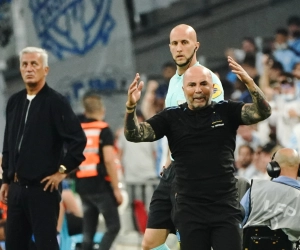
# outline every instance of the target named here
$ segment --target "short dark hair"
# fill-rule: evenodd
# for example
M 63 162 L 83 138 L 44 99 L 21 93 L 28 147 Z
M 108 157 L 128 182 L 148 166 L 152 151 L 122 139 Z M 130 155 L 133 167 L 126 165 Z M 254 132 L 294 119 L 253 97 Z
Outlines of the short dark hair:
M 281 63 L 278 61 L 274 60 L 272 65 L 271 68 L 272 69 L 277 70 L 284 71 L 284 69 L 282 63 Z
M 242 148 L 248 148 L 251 154 L 254 154 L 254 149 L 248 144 L 241 144 L 243 145 L 239 146 L 238 151 L 239 154 L 241 149 Z
M 280 28 L 276 29 L 276 34 L 280 34 L 286 36 L 288 36 L 288 30 L 284 28 Z
M 293 69 L 294 71 L 299 64 L 300 66 L 300 62 L 296 62 L 295 64 L 294 62 Z
M 174 62 L 169 61 L 167 62 L 166 62 L 162 65 L 162 69 L 168 68 L 168 67 L 172 68 L 176 70 L 176 66 Z
M 241 40 L 243 41 L 247 41 L 256 47 L 256 45 L 255 40 L 251 37 L 245 37 Z
M 271 141 L 267 143 L 263 146 L 262 145 L 261 152 L 269 153 L 272 153 L 277 146 L 278 148 L 278 144 L 274 141 Z
M 93 113 L 95 112 L 103 109 L 103 105 L 101 96 L 99 92 L 100 91 L 98 91 L 92 90 L 88 91 L 83 95 L 82 102 L 86 113 Z
M 288 26 L 291 25 L 295 25 L 300 26 L 300 17 L 298 16 L 292 15 L 294 16 L 290 16 L 287 20 L 287 24 Z
M 245 57 L 243 61 L 243 64 L 250 65 L 248 66 L 255 67 L 256 61 L 256 55 L 251 53 L 246 53 Z

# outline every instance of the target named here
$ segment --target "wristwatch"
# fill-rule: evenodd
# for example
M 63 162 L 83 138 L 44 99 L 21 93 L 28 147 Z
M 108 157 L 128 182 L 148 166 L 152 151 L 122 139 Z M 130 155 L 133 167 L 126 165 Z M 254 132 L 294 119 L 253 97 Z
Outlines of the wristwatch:
M 66 174 L 65 173 L 67 169 L 64 165 L 60 165 L 58 172 L 62 174 Z

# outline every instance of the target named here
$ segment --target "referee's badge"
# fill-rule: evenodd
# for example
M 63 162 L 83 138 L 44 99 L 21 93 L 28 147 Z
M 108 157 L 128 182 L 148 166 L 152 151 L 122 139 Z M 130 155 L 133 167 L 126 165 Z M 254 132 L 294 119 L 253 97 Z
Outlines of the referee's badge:
M 214 88 L 212 98 L 213 99 L 217 98 L 218 97 L 222 94 L 222 90 L 220 86 L 221 85 L 219 85 L 215 83 L 213 84 Z

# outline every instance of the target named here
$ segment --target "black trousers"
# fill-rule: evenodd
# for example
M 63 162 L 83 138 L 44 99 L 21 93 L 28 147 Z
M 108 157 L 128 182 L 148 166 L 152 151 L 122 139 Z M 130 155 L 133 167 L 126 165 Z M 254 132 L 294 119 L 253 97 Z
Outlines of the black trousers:
M 80 195 L 82 201 L 83 209 L 83 239 L 82 250 L 92 250 L 94 244 L 93 239 L 97 229 L 98 221 L 99 214 L 102 214 L 104 218 L 106 226 L 106 231 L 104 234 L 99 246 L 99 249 L 104 250 L 109 250 L 111 247 L 120 229 L 120 222 L 118 210 L 118 206 L 115 198 L 112 192 L 104 192 L 100 194 L 88 195 Z
M 225 201 L 218 201 L 208 204 L 204 204 L 201 202 L 184 198 L 177 198 L 176 201 L 174 215 L 174 222 L 176 229 L 176 234 L 181 246 L 181 250 L 189 250 L 193 249 L 202 250 L 211 250 L 211 246 L 215 250 L 242 250 L 241 233 L 241 221 L 242 219 L 240 207 L 235 198 Z
M 6 243 L 6 250 L 28 250 L 30 241 L 34 234 L 35 243 L 37 250 L 58 250 L 59 248 L 57 240 L 57 222 L 59 211 L 60 193 L 56 190 L 52 192 L 48 191 L 43 191 L 43 186 L 32 186 L 20 185 L 16 183 L 9 184 L 7 220 Z

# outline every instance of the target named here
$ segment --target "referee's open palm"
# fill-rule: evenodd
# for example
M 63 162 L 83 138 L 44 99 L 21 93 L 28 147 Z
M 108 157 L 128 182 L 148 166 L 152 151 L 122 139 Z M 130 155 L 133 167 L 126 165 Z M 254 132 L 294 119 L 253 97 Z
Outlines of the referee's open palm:
M 141 93 L 144 83 L 145 82 L 141 81 L 139 83 L 140 77 L 138 73 L 137 73 L 133 81 L 130 85 L 128 91 L 128 96 L 127 105 L 132 106 L 136 105 L 136 104 L 139 100 L 141 96 Z

